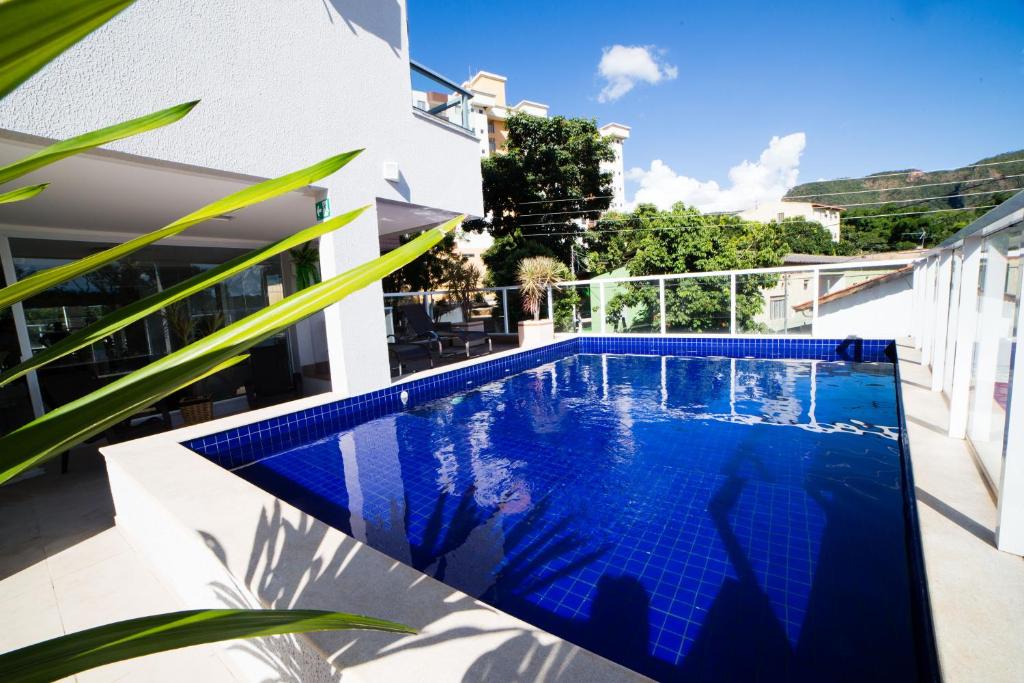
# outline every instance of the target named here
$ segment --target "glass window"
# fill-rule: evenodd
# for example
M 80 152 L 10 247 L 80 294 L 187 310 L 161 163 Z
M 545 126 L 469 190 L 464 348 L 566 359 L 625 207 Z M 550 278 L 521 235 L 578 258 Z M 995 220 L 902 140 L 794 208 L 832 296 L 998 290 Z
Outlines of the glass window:
M 50 409 L 79 397 L 162 356 L 266 306 L 273 297 L 281 297 L 281 260 L 274 259 L 260 264 L 127 327 L 105 339 L 50 364 L 37 372 L 44 401 Z M 39 351 L 122 306 L 180 282 L 242 253 L 235 249 L 155 246 L 140 250 L 122 260 L 62 284 L 23 302 L 32 350 Z M 10 239 L 18 278 L 95 253 L 110 245 L 94 243 L 25 239 Z M 250 367 L 244 364 L 229 369 L 204 382 L 205 390 L 215 401 L 243 394 Z
M 27 380 L 22 378 L 0 388 L 0 435 L 4 435 L 32 420 L 34 416 L 29 395 Z M 6 371 L 17 365 L 21 355 L 12 308 L 8 308 L 0 311 L 0 370 Z M 0 286 L 8 285 L 1 268 L 0 269 Z
M 999 484 L 1004 454 L 1009 388 L 1012 378 L 1012 355 L 1019 331 L 1017 325 L 1020 307 L 1022 243 L 1024 239 L 1024 226 L 1018 225 L 985 238 L 982 248 L 976 328 L 969 398 L 968 437 L 991 480 Z
M 770 318 L 774 320 L 781 319 L 785 317 L 786 300 L 784 296 L 773 296 L 770 301 Z

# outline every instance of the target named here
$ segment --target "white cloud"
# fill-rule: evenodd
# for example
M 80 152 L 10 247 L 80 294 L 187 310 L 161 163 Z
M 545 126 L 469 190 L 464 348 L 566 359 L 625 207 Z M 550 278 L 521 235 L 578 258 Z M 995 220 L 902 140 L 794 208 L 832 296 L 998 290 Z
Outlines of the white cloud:
M 806 136 L 802 131 L 781 137 L 773 136 L 767 148 L 763 150 L 757 162 L 744 161 L 728 170 L 730 185 L 724 188 L 714 181 L 702 181 L 678 174 L 660 159 L 652 161 L 649 169 L 633 168 L 627 172 L 626 179 L 640 184 L 631 204 L 652 203 L 665 210 L 678 200 L 706 212 L 742 210 L 754 207 L 759 202 L 779 199 L 791 188 L 797 184 L 800 158 L 806 144 Z
M 626 46 L 617 44 L 603 49 L 602 56 L 598 66 L 598 73 L 606 82 L 598 96 L 598 101 L 603 103 L 615 101 L 633 89 L 638 82 L 656 84 L 665 80 L 674 80 L 678 75 L 678 68 L 661 60 L 662 51 L 653 46 Z

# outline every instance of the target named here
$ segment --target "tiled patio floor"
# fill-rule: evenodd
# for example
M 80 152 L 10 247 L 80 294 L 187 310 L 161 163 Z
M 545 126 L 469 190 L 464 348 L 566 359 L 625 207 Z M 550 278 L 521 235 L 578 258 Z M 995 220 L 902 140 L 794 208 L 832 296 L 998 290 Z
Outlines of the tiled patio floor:
M 60 476 L 54 467 L 45 475 L 0 488 L 0 648 L 2 652 L 67 633 L 123 619 L 182 609 L 182 604 L 160 580 L 140 555 L 136 554 L 115 525 L 113 505 L 102 460 L 94 449 L 83 449 L 72 456 L 70 473 Z M 236 681 L 217 655 L 218 645 L 175 651 L 91 670 L 74 678 L 80 681 Z

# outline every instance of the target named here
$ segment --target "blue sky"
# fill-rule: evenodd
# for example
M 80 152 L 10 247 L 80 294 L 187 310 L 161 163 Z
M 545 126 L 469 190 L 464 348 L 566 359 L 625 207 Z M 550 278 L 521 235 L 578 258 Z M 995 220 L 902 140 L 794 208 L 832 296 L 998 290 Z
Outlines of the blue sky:
M 626 168 L 641 168 L 627 183 L 628 197 L 644 186 L 656 197 L 680 192 L 699 205 L 728 203 L 748 190 L 774 192 L 781 184 L 911 167 L 929 169 L 963 165 L 992 154 L 1024 147 L 1024 1 L 990 0 L 979 2 L 865 2 L 847 3 L 519 1 L 482 3 L 408 0 L 411 56 L 458 81 L 480 69 L 507 75 L 510 101 L 526 98 L 550 104 L 552 113 L 598 118 L 599 123 L 616 121 L 633 127 L 626 149 Z M 610 54 L 605 65 L 610 81 L 598 72 L 605 50 Z M 765 159 L 760 159 L 774 135 L 781 138 Z M 729 172 L 746 159 L 750 165 Z M 644 55 L 629 48 L 647 48 Z

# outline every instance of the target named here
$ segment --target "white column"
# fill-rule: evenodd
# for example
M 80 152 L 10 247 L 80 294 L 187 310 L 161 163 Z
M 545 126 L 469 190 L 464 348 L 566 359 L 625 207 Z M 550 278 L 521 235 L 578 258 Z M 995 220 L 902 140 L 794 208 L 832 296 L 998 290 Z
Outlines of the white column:
M 952 385 L 949 400 L 950 410 L 949 437 L 961 439 L 965 437 L 967 421 L 969 389 L 977 319 L 977 296 L 981 255 L 982 237 L 965 239 L 963 249 L 963 260 L 960 280 L 957 322 L 956 329 L 949 329 L 948 334 L 956 334 L 955 357 L 945 361 L 954 363 Z
M 1019 343 L 1024 327 L 1024 306 L 1018 305 L 1018 314 L 1016 324 L 1018 342 L 1015 346 L 1014 369 L 1010 390 L 1011 401 L 1008 406 L 1006 447 L 998 493 L 998 509 L 996 535 L 997 546 L 1000 550 L 1024 556 L 1024 344 Z
M 976 328 L 986 331 L 977 338 L 979 360 L 974 379 L 975 390 L 973 403 L 968 414 L 973 414 L 970 426 L 972 438 L 989 440 L 993 411 L 993 400 L 1000 346 L 1002 342 L 1012 343 L 1012 329 L 1008 329 L 1003 321 L 1004 291 L 1007 268 L 1007 257 L 999 248 L 988 248 L 985 253 L 985 279 L 983 289 L 985 296 L 981 297 L 978 323 Z
M 11 307 L 19 348 L 20 360 L 25 361 L 32 357 L 32 352 L 23 305 L 19 302 Z M 0 260 L 5 280 L 8 285 L 14 284 L 17 280 L 12 254 L 8 237 L 0 234 Z M 38 418 L 45 412 L 36 371 L 31 371 L 26 377 L 29 395 L 34 415 Z
M 950 296 L 952 257 L 952 250 L 944 252 L 941 256 L 938 268 L 938 276 L 936 280 L 937 295 L 934 306 L 934 316 L 932 352 L 932 380 L 931 391 L 941 391 L 944 374 L 946 349 L 946 339 L 948 331 L 948 315 Z
M 325 309 L 325 325 L 333 391 L 346 395 L 355 395 L 379 389 L 391 383 L 387 351 L 382 287 L 379 281 L 349 295 L 339 303 Z M 345 204 L 354 206 L 370 203 L 370 207 L 358 218 L 344 229 L 330 233 L 320 239 L 320 255 L 322 276 L 325 280 L 380 256 L 376 204 L 349 197 Z M 331 202 L 340 207 L 341 202 Z
M 553 300 L 553 294 L 552 287 L 548 285 L 547 290 L 547 295 L 548 317 L 552 322 L 554 321 Z
M 926 275 L 927 261 L 919 261 L 914 265 L 913 272 L 913 282 L 914 300 L 912 329 L 914 330 L 914 348 L 920 351 L 923 347 L 923 339 L 922 332 L 924 311 Z
M 922 349 L 921 364 L 926 367 L 931 364 L 934 334 L 935 296 L 935 286 L 938 256 L 929 257 L 925 270 L 924 304 L 922 308 L 921 325 Z

